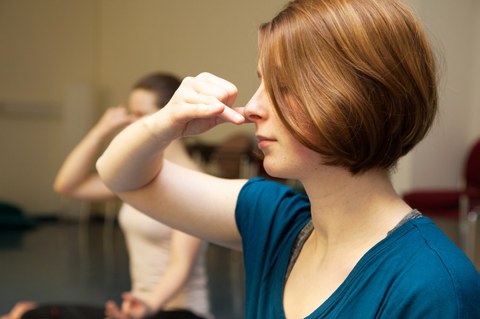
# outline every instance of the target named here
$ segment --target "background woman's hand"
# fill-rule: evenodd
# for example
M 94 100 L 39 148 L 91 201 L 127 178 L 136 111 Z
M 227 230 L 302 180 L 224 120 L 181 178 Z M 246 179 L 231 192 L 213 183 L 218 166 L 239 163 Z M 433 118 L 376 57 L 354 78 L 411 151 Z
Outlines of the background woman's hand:
M 135 319 L 140 319 L 145 318 L 153 314 L 153 312 L 149 306 L 141 299 L 133 295 L 132 293 L 127 292 L 122 294 L 123 301 L 122 304 L 122 311 L 128 318 Z
M 7 315 L 0 317 L 0 319 L 21 319 L 22 316 L 28 311 L 37 307 L 37 304 L 33 302 L 27 302 L 23 301 L 15 304 L 15 305 Z
M 128 113 L 128 109 L 124 106 L 120 105 L 121 106 L 112 107 L 108 108 L 98 122 L 97 121 L 96 128 L 99 130 L 105 135 L 109 135 L 121 128 L 127 125 L 132 123 L 134 121 L 134 117 Z
M 152 309 L 141 299 L 135 296 L 129 292 L 125 292 L 122 295 L 123 302 L 122 300 L 121 310 L 114 301 L 108 301 L 105 306 L 105 314 L 106 318 L 111 319 L 140 319 L 145 318 L 153 314 Z
M 105 303 L 105 318 L 108 319 L 125 319 L 127 318 L 123 317 L 121 311 L 115 302 L 111 300 L 110 300 Z
M 236 124 L 241 124 L 246 121 L 242 113 L 242 108 L 233 109 L 233 105 L 237 96 L 238 89 L 231 83 L 210 73 L 202 73 L 195 77 L 188 77 L 183 80 L 182 83 L 167 105 L 160 111 L 146 119 L 146 124 L 152 133 L 161 132 L 164 137 L 164 131 L 158 126 L 167 125 L 172 135 L 167 137 L 172 140 L 181 137 L 199 134 L 204 132 L 223 122 L 230 122 Z M 167 120 L 165 125 L 165 115 Z

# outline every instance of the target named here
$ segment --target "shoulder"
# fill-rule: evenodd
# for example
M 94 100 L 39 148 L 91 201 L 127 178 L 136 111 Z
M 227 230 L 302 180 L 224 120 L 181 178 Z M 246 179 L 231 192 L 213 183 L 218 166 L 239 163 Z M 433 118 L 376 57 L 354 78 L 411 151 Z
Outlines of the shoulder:
M 298 192 L 292 188 L 283 184 L 257 177 L 249 180 L 242 188 L 239 194 L 239 197 L 237 205 L 237 209 L 243 208 L 246 206 L 253 207 L 251 206 L 261 205 L 267 202 L 271 207 L 276 208 L 288 202 L 292 205 L 301 205 L 299 206 L 309 205 L 308 199 L 305 195 Z
M 396 248 L 398 254 L 405 261 L 398 263 L 403 266 L 396 268 L 398 273 L 394 283 L 396 300 L 402 300 L 399 309 L 410 309 L 423 318 L 480 318 L 480 275 L 471 262 L 459 248 L 428 218 L 422 218 L 417 220 L 409 222 L 406 228 L 410 230 L 400 242 L 402 247 Z
M 240 192 L 237 203 L 235 214 L 237 226 L 242 238 L 244 253 L 256 251 L 261 254 L 267 253 L 268 247 L 276 246 L 279 243 L 287 243 L 294 240 L 299 232 L 311 218 L 310 213 L 310 205 L 307 197 L 297 192 L 290 187 L 271 181 L 259 178 L 254 178 L 246 183 Z
M 310 212 L 310 205 L 307 197 L 303 194 L 297 192 L 293 189 L 277 182 L 266 180 L 262 178 L 255 178 L 248 181 L 242 188 L 239 194 L 236 207 L 236 213 L 237 223 L 241 223 L 242 219 L 254 218 L 258 222 L 268 222 L 274 220 L 276 215 L 281 214 L 285 222 L 289 223 L 289 217 L 295 217 L 299 211 Z

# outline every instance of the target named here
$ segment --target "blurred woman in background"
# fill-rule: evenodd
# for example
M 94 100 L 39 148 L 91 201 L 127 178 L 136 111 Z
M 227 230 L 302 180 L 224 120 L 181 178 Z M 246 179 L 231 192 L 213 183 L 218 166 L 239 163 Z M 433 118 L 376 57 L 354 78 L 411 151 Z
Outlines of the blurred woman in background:
M 119 222 L 125 236 L 129 255 L 132 290 L 123 294 L 123 301 L 120 309 L 112 300 L 106 303 L 106 314 L 108 318 L 143 318 L 154 315 L 163 318 L 162 314 L 171 318 L 193 318 L 211 318 L 210 314 L 205 263 L 206 244 L 199 239 L 166 226 L 124 203 L 119 211 Z M 155 73 L 146 76 L 133 86 L 129 96 L 128 108 L 121 106 L 109 108 L 98 122 L 69 154 L 59 171 L 53 187 L 58 193 L 71 198 L 94 201 L 111 199 L 117 196 L 107 188 L 99 177 L 92 169 L 101 149 L 110 138 L 121 129 L 133 122 L 159 110 L 168 102 L 181 82 L 171 74 Z M 198 166 L 189 156 L 181 140 L 176 140 L 165 150 L 166 158 L 182 166 L 195 170 L 199 170 Z

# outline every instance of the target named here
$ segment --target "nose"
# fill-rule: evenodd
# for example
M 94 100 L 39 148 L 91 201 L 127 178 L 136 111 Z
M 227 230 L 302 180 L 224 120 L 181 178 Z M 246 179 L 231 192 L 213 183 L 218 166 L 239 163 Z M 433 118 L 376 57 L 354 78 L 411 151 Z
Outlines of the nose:
M 265 105 L 264 107 L 266 92 L 264 91 L 263 82 L 254 94 L 246 105 L 244 109 L 244 113 L 247 119 L 252 122 L 255 122 L 266 118 Z

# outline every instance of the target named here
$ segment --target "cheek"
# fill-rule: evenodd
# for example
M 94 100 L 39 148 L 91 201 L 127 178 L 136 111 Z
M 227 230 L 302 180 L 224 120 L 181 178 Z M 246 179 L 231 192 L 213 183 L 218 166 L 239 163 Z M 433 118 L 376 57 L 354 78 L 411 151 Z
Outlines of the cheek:
M 321 164 L 321 158 L 319 154 L 309 149 L 294 139 L 292 138 L 277 145 L 278 147 L 265 154 L 263 165 L 266 172 L 273 177 L 289 179 L 301 179 L 304 174 L 309 174 L 310 169 L 314 169 Z
M 319 162 L 319 154 L 309 149 L 297 141 L 292 143 L 289 154 L 285 154 L 288 156 L 288 160 L 293 169 L 300 173 L 304 171 L 308 168 L 311 168 L 314 164 Z

